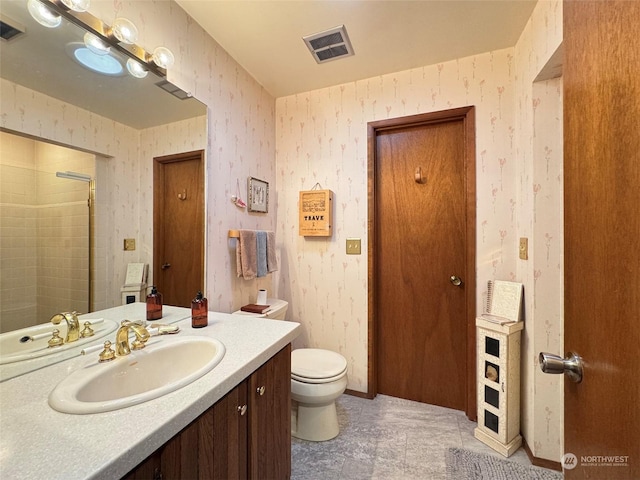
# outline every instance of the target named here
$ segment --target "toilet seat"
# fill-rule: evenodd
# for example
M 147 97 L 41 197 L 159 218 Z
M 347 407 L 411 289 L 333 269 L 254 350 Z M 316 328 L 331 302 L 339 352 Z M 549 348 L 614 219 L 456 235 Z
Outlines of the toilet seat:
M 305 383 L 314 384 L 318 384 L 329 383 L 340 379 L 346 374 L 347 366 L 347 360 L 341 355 L 332 351 L 321 349 L 304 348 L 291 351 L 291 376 L 294 380 Z

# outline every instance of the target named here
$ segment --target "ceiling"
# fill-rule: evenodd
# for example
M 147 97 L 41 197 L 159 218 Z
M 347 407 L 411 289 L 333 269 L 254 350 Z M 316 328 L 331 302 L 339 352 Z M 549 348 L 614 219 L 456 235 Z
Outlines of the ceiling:
M 536 0 L 324 0 L 247 1 L 243 0 L 176 0 L 224 49 L 276 98 L 417 67 L 434 64 L 515 45 L 535 5 Z M 302 38 L 343 24 L 346 28 L 356 55 L 320 64 L 316 63 Z

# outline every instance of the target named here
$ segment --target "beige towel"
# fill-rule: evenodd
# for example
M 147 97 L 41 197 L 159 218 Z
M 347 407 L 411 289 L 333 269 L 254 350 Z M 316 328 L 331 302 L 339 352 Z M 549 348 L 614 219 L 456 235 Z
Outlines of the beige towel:
M 248 280 L 256 277 L 257 267 L 257 251 L 256 232 L 253 230 L 239 230 L 239 239 L 236 247 L 237 269 L 237 276 Z
M 276 249 L 275 232 L 271 231 L 267 231 L 267 271 L 270 273 L 278 270 L 278 263 L 276 253 Z

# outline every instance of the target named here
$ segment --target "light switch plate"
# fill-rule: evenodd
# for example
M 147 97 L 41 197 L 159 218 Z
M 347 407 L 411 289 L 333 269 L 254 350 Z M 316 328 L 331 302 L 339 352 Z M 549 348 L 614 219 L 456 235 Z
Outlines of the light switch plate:
M 124 241 L 124 250 L 127 251 L 134 251 L 136 247 L 135 244 L 135 239 L 131 238 L 125 238 Z
M 526 237 L 521 237 L 519 241 L 519 258 L 524 260 L 528 260 L 528 238 Z
M 361 239 L 359 238 L 347 238 L 346 241 L 346 253 L 352 255 L 360 255 L 361 253 Z

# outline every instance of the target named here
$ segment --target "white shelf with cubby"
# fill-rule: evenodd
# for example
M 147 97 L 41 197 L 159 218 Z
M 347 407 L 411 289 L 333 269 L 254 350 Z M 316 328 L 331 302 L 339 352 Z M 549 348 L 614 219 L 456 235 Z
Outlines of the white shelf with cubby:
M 510 456 L 520 447 L 522 440 L 520 433 L 520 375 L 521 333 L 524 326 L 523 322 L 498 324 L 478 316 L 476 320 L 477 334 L 477 389 L 478 425 L 474 432 L 475 437 L 506 457 Z

